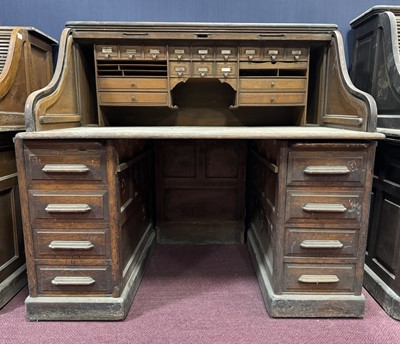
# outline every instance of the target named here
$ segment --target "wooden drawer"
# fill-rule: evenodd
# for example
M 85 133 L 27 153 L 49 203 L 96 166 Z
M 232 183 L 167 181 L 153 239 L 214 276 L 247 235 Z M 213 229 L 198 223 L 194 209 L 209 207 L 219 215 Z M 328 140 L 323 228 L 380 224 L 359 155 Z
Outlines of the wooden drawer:
M 260 105 L 301 105 L 305 104 L 305 93 L 271 93 L 273 92 L 267 93 L 250 93 L 240 92 L 239 95 L 239 104 L 244 105 L 251 105 L 255 106 Z
M 98 78 L 98 85 L 99 89 L 104 90 L 109 90 L 107 89 L 116 90 L 120 89 L 123 90 L 134 90 L 138 89 L 143 90 L 160 90 L 167 91 L 167 78 L 114 78 L 110 77 L 108 78 Z
M 126 59 L 130 60 L 141 59 L 143 58 L 143 51 L 142 46 L 121 45 L 120 45 L 119 48 L 120 55 L 121 59 Z
M 288 157 L 288 164 L 287 185 L 300 185 L 314 183 L 321 183 L 322 185 L 335 184 L 357 186 L 364 186 L 367 158 L 366 150 L 344 151 L 347 147 L 342 147 L 343 151 L 335 151 L 326 146 L 326 149 L 314 150 L 310 151 L 304 150 L 290 151 Z
M 285 257 L 337 257 L 342 258 L 357 257 L 357 253 L 359 237 L 359 232 L 356 230 L 346 230 L 308 229 L 286 228 L 285 232 L 284 253 Z
M 107 60 L 117 59 L 119 56 L 118 46 L 116 45 L 96 45 L 95 48 L 96 58 L 102 60 Z
M 233 61 L 237 61 L 237 47 L 216 47 L 216 60 Z
M 196 77 L 206 78 L 209 77 L 213 78 L 214 76 L 214 64 L 211 62 L 207 63 L 206 61 L 205 63 L 199 62 L 194 62 L 193 65 L 193 76 Z
M 216 65 L 216 77 L 221 78 L 236 78 L 237 74 L 237 63 L 229 62 L 223 63 L 225 62 L 217 62 Z
M 190 60 L 191 56 L 190 52 L 190 48 L 186 46 L 171 46 L 168 48 L 169 54 L 169 60 Z
M 169 70 L 171 78 L 172 77 L 179 77 L 183 78 L 190 77 L 191 75 L 191 63 L 189 62 L 170 62 Z
M 108 217 L 107 206 L 108 200 L 106 191 L 97 191 L 77 192 L 65 191 L 51 192 L 29 191 L 29 201 L 31 217 L 33 221 L 40 220 L 51 220 L 59 221 L 63 219 L 76 221 L 81 220 L 101 219 L 106 220 Z
M 353 293 L 355 284 L 355 266 L 350 264 L 349 265 L 313 264 L 285 264 L 284 271 L 284 280 L 283 291 L 299 293 L 303 292 L 308 293 Z
M 40 259 L 51 257 L 63 258 L 66 257 L 75 259 L 78 258 L 102 258 L 109 257 L 110 253 L 109 244 L 109 234 L 108 230 L 96 231 L 80 231 L 76 230 L 70 231 L 63 231 L 59 229 L 50 230 L 46 229 L 47 230 L 34 230 L 33 234 L 35 249 L 35 258 Z
M 144 46 L 143 48 L 144 54 L 144 58 L 147 60 L 165 60 L 166 58 L 166 47 L 164 46 Z
M 99 266 L 95 267 L 91 266 L 41 266 L 37 266 L 38 288 L 38 294 L 62 294 L 66 293 L 70 294 L 79 293 L 80 295 L 93 294 L 111 294 L 112 290 L 112 283 L 111 268 L 108 266 Z
M 240 56 L 240 60 L 243 61 L 255 61 L 260 60 L 261 56 L 261 47 L 253 46 L 243 46 L 242 48 L 241 46 L 239 52 Z
M 105 150 L 100 150 L 90 149 L 90 145 L 86 150 L 84 146 L 80 148 L 65 144 L 53 149 L 34 149 L 30 150 L 29 148 L 25 150 L 25 158 L 27 174 L 27 178 L 31 180 L 55 180 L 88 181 L 106 181 L 105 160 Z
M 99 92 L 99 102 L 102 104 L 119 104 L 117 103 L 128 105 L 167 105 L 167 93 L 155 92 L 151 93 L 131 92 Z
M 265 79 L 247 78 L 249 79 L 244 78 L 240 78 L 240 90 L 258 91 L 269 90 L 267 91 L 276 90 L 287 90 L 292 91 L 296 90 L 301 91 L 305 91 L 306 87 L 306 79 L 302 79 L 300 78 L 296 79 L 286 78 L 278 78 L 280 79 L 274 78 Z
M 290 61 L 307 61 L 308 59 L 308 48 L 289 47 L 285 49 L 285 60 Z
M 192 59 L 195 60 L 214 60 L 214 47 L 208 46 L 193 46 L 192 49 Z
M 363 190 L 358 190 L 339 191 L 333 188 L 326 189 L 322 188 L 317 191 L 288 190 L 286 196 L 286 203 L 285 218 L 286 222 L 304 222 L 323 223 L 328 221 L 337 223 L 338 221 L 353 222 L 355 226 L 360 222 L 361 218 L 363 202 Z
M 264 50 L 264 60 L 276 61 L 280 61 L 284 59 L 285 51 L 286 50 L 282 47 L 265 47 Z

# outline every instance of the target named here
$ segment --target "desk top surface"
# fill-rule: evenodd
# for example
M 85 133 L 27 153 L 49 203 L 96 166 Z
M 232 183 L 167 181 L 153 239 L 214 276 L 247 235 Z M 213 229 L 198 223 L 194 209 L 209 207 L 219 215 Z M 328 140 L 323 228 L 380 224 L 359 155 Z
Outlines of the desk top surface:
M 81 127 L 46 131 L 18 133 L 16 137 L 26 139 L 241 139 L 314 139 L 355 140 L 378 140 L 386 138 L 384 134 L 376 132 L 368 132 L 348 130 L 314 126 L 310 127 L 236 127 L 229 127 L 213 126 L 205 127 L 193 126 L 189 127 L 185 126 L 157 126 L 153 127 Z

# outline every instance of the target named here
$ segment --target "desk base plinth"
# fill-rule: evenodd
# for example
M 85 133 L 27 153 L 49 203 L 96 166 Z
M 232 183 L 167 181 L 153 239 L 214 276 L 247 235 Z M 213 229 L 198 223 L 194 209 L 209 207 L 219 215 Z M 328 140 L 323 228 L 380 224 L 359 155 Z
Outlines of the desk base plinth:
M 32 321 L 61 320 L 79 320 L 88 321 L 92 320 L 99 321 L 103 320 L 112 321 L 123 320 L 127 315 L 144 273 L 145 267 L 151 255 L 156 243 L 154 231 L 150 231 L 146 238 L 138 259 L 134 267 L 123 291 L 120 297 L 115 298 L 111 297 L 60 297 L 56 296 L 52 297 L 32 297 L 28 296 L 25 302 L 27 318 Z
M 248 248 L 250 253 L 267 310 L 270 316 L 275 317 L 297 317 L 301 318 L 322 317 L 364 317 L 365 299 L 363 295 L 356 295 L 306 294 L 290 294 L 278 295 L 274 293 L 270 280 L 267 273 L 264 259 L 261 258 L 264 254 L 257 241 L 256 236 L 251 228 L 249 229 L 247 238 Z

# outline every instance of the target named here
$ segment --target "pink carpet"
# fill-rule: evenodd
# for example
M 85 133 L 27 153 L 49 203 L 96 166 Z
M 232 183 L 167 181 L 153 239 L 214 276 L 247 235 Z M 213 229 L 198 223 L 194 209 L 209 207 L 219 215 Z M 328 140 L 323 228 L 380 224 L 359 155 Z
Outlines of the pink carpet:
M 9 344 L 46 343 L 56 344 L 73 343 L 212 343 L 273 343 L 286 344 L 309 343 L 338 344 L 342 343 L 389 344 L 400 344 L 400 322 L 390 318 L 370 296 L 364 291 L 367 300 L 364 319 L 273 319 L 267 314 L 247 250 L 243 245 L 205 245 L 193 246 L 163 245 L 156 248 L 136 297 L 126 320 L 119 322 L 30 322 L 25 319 L 24 302 L 27 292 L 26 287 L 0 311 L 0 342 Z

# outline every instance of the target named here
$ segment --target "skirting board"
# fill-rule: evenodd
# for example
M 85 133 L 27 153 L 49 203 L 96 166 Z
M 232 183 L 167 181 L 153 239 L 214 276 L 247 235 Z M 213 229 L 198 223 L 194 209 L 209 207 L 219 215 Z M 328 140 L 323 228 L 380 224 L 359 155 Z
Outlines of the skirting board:
M 20 267 L 7 278 L 0 284 L 0 309 L 8 302 L 27 284 L 26 265 L 24 264 Z
M 250 253 L 267 310 L 270 316 L 275 317 L 299 317 L 303 318 L 324 317 L 364 317 L 365 299 L 363 295 L 354 295 L 310 294 L 286 294 L 278 295 L 274 293 L 271 282 L 266 271 L 264 254 L 258 242 L 256 233 L 251 227 L 248 231 L 247 242 Z
M 82 320 L 86 321 L 93 320 L 123 320 L 127 315 L 144 273 L 145 267 L 154 248 L 156 243 L 154 231 L 150 226 L 144 235 L 138 251 L 139 256 L 120 297 L 115 298 L 111 297 L 32 297 L 28 296 L 25 302 L 26 312 L 27 318 L 32 321 L 51 320 Z
M 390 316 L 395 319 L 400 320 L 400 296 L 395 293 L 388 285 L 366 265 L 364 265 L 364 271 L 363 286 L 369 293 L 380 305 L 385 311 Z

